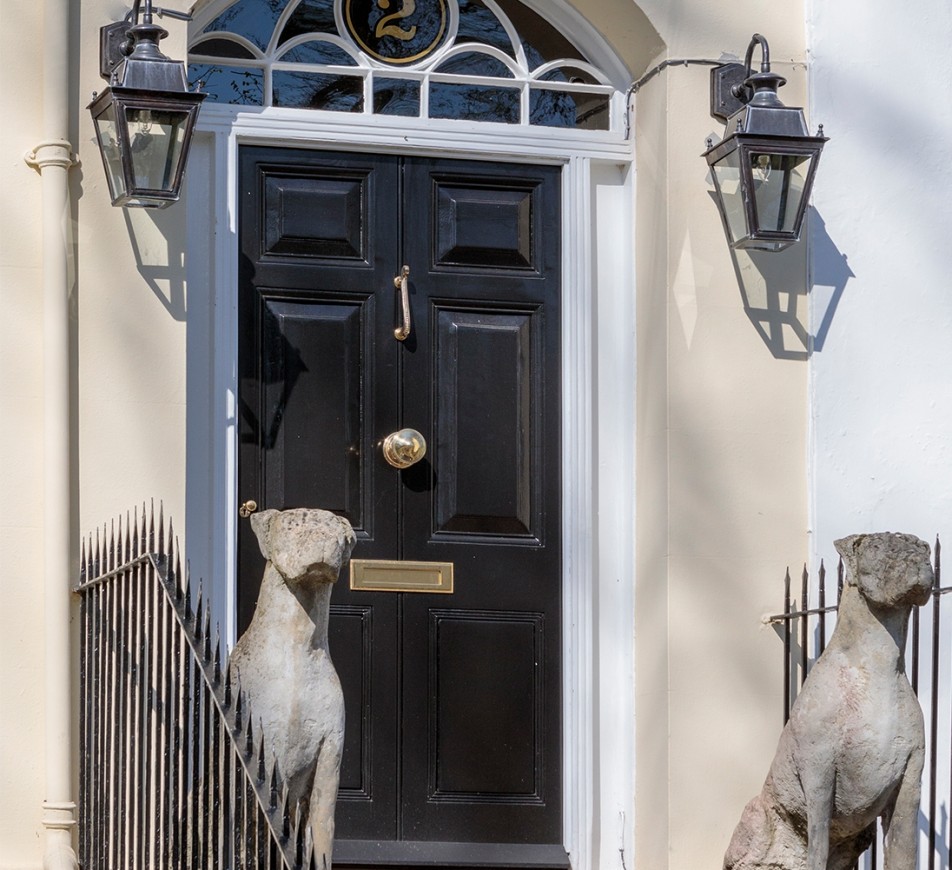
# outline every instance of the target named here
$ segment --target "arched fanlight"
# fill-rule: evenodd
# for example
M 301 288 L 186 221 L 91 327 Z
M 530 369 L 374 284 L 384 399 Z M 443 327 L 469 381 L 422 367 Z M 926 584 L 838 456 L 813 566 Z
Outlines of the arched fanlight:
M 101 73 L 110 85 L 89 104 L 112 198 L 112 205 L 163 208 L 178 200 L 192 134 L 199 107 L 206 94 L 188 91 L 184 63 L 170 59 L 161 52 L 158 43 L 168 32 L 154 23 L 151 0 L 145 0 L 141 24 L 139 20 L 140 0 L 134 6 L 124 21 L 101 28 Z
M 711 114 L 727 120 L 724 139 L 715 145 L 709 143 L 704 156 L 712 170 L 718 206 L 732 248 L 778 251 L 798 242 L 820 154 L 826 140 L 820 127 L 816 136 L 809 135 L 802 108 L 785 107 L 777 95 L 778 88 L 787 82 L 784 78 L 770 71 L 769 47 L 763 35 L 754 34 L 747 50 L 745 64 L 725 64 L 712 70 Z M 762 54 L 761 72 L 754 74 L 751 65 L 753 50 L 759 43 Z

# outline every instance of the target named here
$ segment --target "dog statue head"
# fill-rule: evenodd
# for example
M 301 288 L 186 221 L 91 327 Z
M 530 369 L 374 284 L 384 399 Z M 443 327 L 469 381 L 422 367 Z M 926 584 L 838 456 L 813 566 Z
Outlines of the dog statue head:
M 349 557 L 356 540 L 352 527 L 347 520 L 327 511 L 314 509 L 296 509 L 281 511 L 271 509 L 252 515 L 250 519 L 263 556 L 272 564 L 286 582 L 312 581 L 331 583 L 336 582 L 341 566 Z
M 888 608 L 906 605 L 922 605 L 928 600 L 933 587 L 934 577 L 930 559 L 930 545 L 913 535 L 886 532 L 881 533 L 853 535 L 833 542 L 846 567 L 847 582 L 857 587 L 863 596 L 872 603 Z

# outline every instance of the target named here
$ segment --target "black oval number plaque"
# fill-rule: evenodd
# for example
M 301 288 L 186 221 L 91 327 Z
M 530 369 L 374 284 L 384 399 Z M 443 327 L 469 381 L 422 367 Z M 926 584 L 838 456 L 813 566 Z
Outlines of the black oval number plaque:
M 445 40 L 448 29 L 448 0 L 343 0 L 344 21 L 348 33 L 361 49 L 375 59 L 389 64 L 404 65 L 421 61 L 438 49 Z

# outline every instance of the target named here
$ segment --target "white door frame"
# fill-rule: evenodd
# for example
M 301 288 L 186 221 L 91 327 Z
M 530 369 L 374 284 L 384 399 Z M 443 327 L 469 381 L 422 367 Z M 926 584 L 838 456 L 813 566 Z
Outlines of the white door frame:
M 207 105 L 203 109 L 190 160 L 187 202 L 188 245 L 186 539 L 192 576 L 203 578 L 227 644 L 233 643 L 237 506 L 248 495 L 236 492 L 237 420 L 237 150 L 243 144 L 394 152 L 492 160 L 562 163 L 562 220 L 563 720 L 564 843 L 575 870 L 632 870 L 634 824 L 634 576 L 635 314 L 633 246 L 633 168 L 631 143 L 607 134 L 586 134 L 484 123 L 450 122 L 395 126 L 390 119 L 349 117 L 320 112 Z

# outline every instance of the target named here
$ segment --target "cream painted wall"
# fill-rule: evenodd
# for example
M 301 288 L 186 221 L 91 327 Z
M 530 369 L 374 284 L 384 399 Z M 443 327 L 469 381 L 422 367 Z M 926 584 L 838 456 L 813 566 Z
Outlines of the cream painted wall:
M 23 156 L 43 139 L 43 117 L 36 77 L 35 46 L 43 40 L 43 4 L 1 3 L 0 8 L 0 53 L 5 65 L 4 86 L 0 91 L 0 117 L 16 121 L 0 125 L 0 187 L 4 204 L 0 211 L 0 380 L 0 489 L 5 503 L 0 515 L 0 673 L 0 868 L 39 868 L 42 855 L 41 805 L 44 797 L 43 603 L 42 464 L 42 249 L 39 175 L 25 164 Z
M 154 498 L 184 530 L 185 480 L 185 332 L 188 301 L 185 286 L 185 203 L 180 203 L 165 210 L 119 209 L 111 207 L 106 180 L 86 106 L 92 92 L 105 84 L 99 76 L 98 29 L 122 13 L 112 0 L 86 0 L 81 7 L 79 30 L 83 35 L 79 61 L 78 148 L 83 167 L 75 180 L 78 203 L 79 419 L 78 445 L 79 529 L 85 532 Z M 166 18 L 159 21 L 171 34 L 161 43 L 166 55 L 185 57 L 185 23 Z M 184 11 L 188 4 L 174 1 L 163 5 Z
M 670 67 L 637 94 L 637 115 L 638 449 L 636 620 L 636 867 L 687 870 L 719 864 L 745 802 L 759 790 L 781 728 L 780 640 L 760 619 L 781 608 L 784 571 L 806 557 L 807 364 L 804 342 L 806 265 L 803 250 L 732 259 L 712 200 L 702 153 L 707 135 L 721 135 L 723 127 L 708 115 L 709 71 L 703 67 Z M 648 3 L 642 4 L 668 46 L 665 57 L 717 58 L 744 53 L 753 27 L 769 37 L 775 69 L 790 79 L 782 97 L 790 105 L 802 105 L 806 87 L 800 6 L 742 8 L 710 3 Z M 794 303 L 797 311 L 785 324 L 783 313 Z

